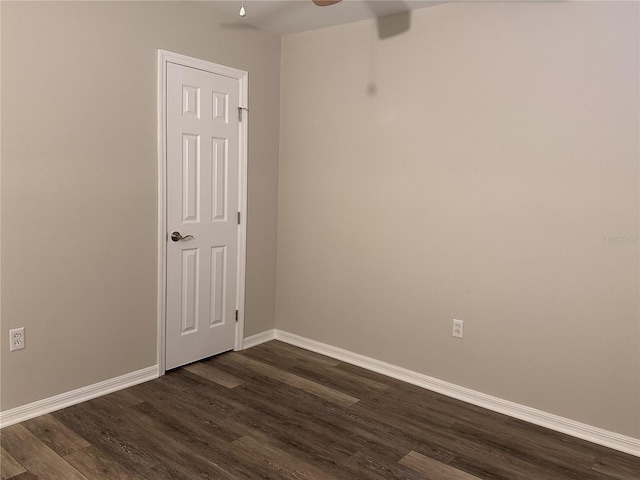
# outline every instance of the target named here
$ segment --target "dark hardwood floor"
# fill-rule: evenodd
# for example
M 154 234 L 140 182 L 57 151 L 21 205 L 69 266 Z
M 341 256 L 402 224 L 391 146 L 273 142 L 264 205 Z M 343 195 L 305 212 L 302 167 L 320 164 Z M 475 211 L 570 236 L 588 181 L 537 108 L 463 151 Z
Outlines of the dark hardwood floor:
M 3 429 L 0 434 L 1 479 L 25 480 L 40 479 L 70 480 L 75 479 L 348 479 L 539 480 L 585 480 L 640 479 L 640 459 L 445 397 L 360 368 L 274 341 L 242 352 L 231 352 L 175 370 L 158 379 Z

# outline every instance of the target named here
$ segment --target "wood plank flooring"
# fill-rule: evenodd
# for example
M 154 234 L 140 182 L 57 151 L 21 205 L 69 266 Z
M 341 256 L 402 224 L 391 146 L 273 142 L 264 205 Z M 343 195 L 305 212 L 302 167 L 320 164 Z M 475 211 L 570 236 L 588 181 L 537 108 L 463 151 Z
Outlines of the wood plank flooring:
M 386 480 L 400 479 L 467 480 L 640 480 L 640 459 L 507 417 L 347 364 L 275 341 L 241 352 L 231 352 L 175 370 L 158 379 L 3 429 L 0 433 L 1 480 L 205 479 Z

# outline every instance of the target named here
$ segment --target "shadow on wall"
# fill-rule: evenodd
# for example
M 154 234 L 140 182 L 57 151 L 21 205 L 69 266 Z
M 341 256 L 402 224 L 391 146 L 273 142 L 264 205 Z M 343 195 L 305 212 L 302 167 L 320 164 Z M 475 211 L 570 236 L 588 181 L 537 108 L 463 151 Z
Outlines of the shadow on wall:
M 376 79 L 377 61 L 377 41 L 384 40 L 396 36 L 409 31 L 411 22 L 411 11 L 407 10 L 402 12 L 390 15 L 382 16 L 376 16 L 377 28 L 377 39 L 372 39 L 371 50 L 371 55 L 370 78 L 366 88 L 366 94 L 370 97 L 376 97 L 378 90 Z M 372 11 L 376 14 L 376 2 L 372 1 L 368 3 Z
M 410 29 L 411 11 L 407 10 L 399 13 L 382 17 L 377 17 L 377 23 L 378 39 L 382 40 L 396 36 L 408 31 Z
M 395 0 L 393 3 L 400 6 L 400 12 L 392 15 L 384 15 L 383 6 L 380 4 L 389 2 L 380 2 L 376 0 L 370 0 L 366 2 L 368 7 L 375 16 L 377 20 L 378 38 L 381 40 L 395 36 L 404 33 L 410 29 L 411 12 L 410 3 L 414 9 L 416 3 L 420 3 L 420 8 L 431 8 L 446 3 L 450 0 L 437 1 L 439 0 L 433 0 L 426 2 L 422 2 Z
M 410 30 L 411 26 L 411 16 L 412 12 L 407 2 L 400 0 L 395 0 L 402 6 L 403 11 L 395 14 L 385 15 L 379 2 L 375 0 L 366 1 L 367 6 L 376 17 L 377 25 L 377 39 L 372 39 L 371 55 L 370 80 L 366 88 L 366 94 L 370 97 L 376 97 L 378 90 L 376 79 L 377 59 L 377 41 L 391 38 L 402 34 Z M 434 0 L 428 3 L 428 7 L 433 7 L 447 2 L 449 0 L 440 1 Z

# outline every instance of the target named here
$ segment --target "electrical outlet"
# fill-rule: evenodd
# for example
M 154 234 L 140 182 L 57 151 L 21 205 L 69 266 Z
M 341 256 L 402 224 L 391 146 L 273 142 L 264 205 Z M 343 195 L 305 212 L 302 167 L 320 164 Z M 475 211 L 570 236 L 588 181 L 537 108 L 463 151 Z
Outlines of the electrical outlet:
M 453 319 L 453 337 L 462 338 L 463 338 L 463 322 L 464 321 L 460 320 Z
M 23 326 L 19 328 L 13 329 L 10 330 L 10 351 L 21 350 L 19 349 L 24 349 L 26 344 L 25 339 L 25 330 Z

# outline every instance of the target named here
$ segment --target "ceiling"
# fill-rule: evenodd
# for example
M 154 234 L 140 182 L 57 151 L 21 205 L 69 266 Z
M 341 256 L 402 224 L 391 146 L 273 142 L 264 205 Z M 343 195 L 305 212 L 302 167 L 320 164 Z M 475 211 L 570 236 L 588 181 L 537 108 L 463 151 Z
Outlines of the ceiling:
M 405 12 L 415 9 L 434 6 L 445 2 L 438 0 L 344 0 L 340 3 L 324 7 L 318 7 L 310 0 L 244 0 L 246 16 L 241 18 L 238 14 L 243 0 L 212 0 L 200 1 L 196 0 L 198 4 L 213 9 L 234 19 L 232 24 L 240 28 L 250 26 L 282 35 L 300 32 L 367 19 Z

